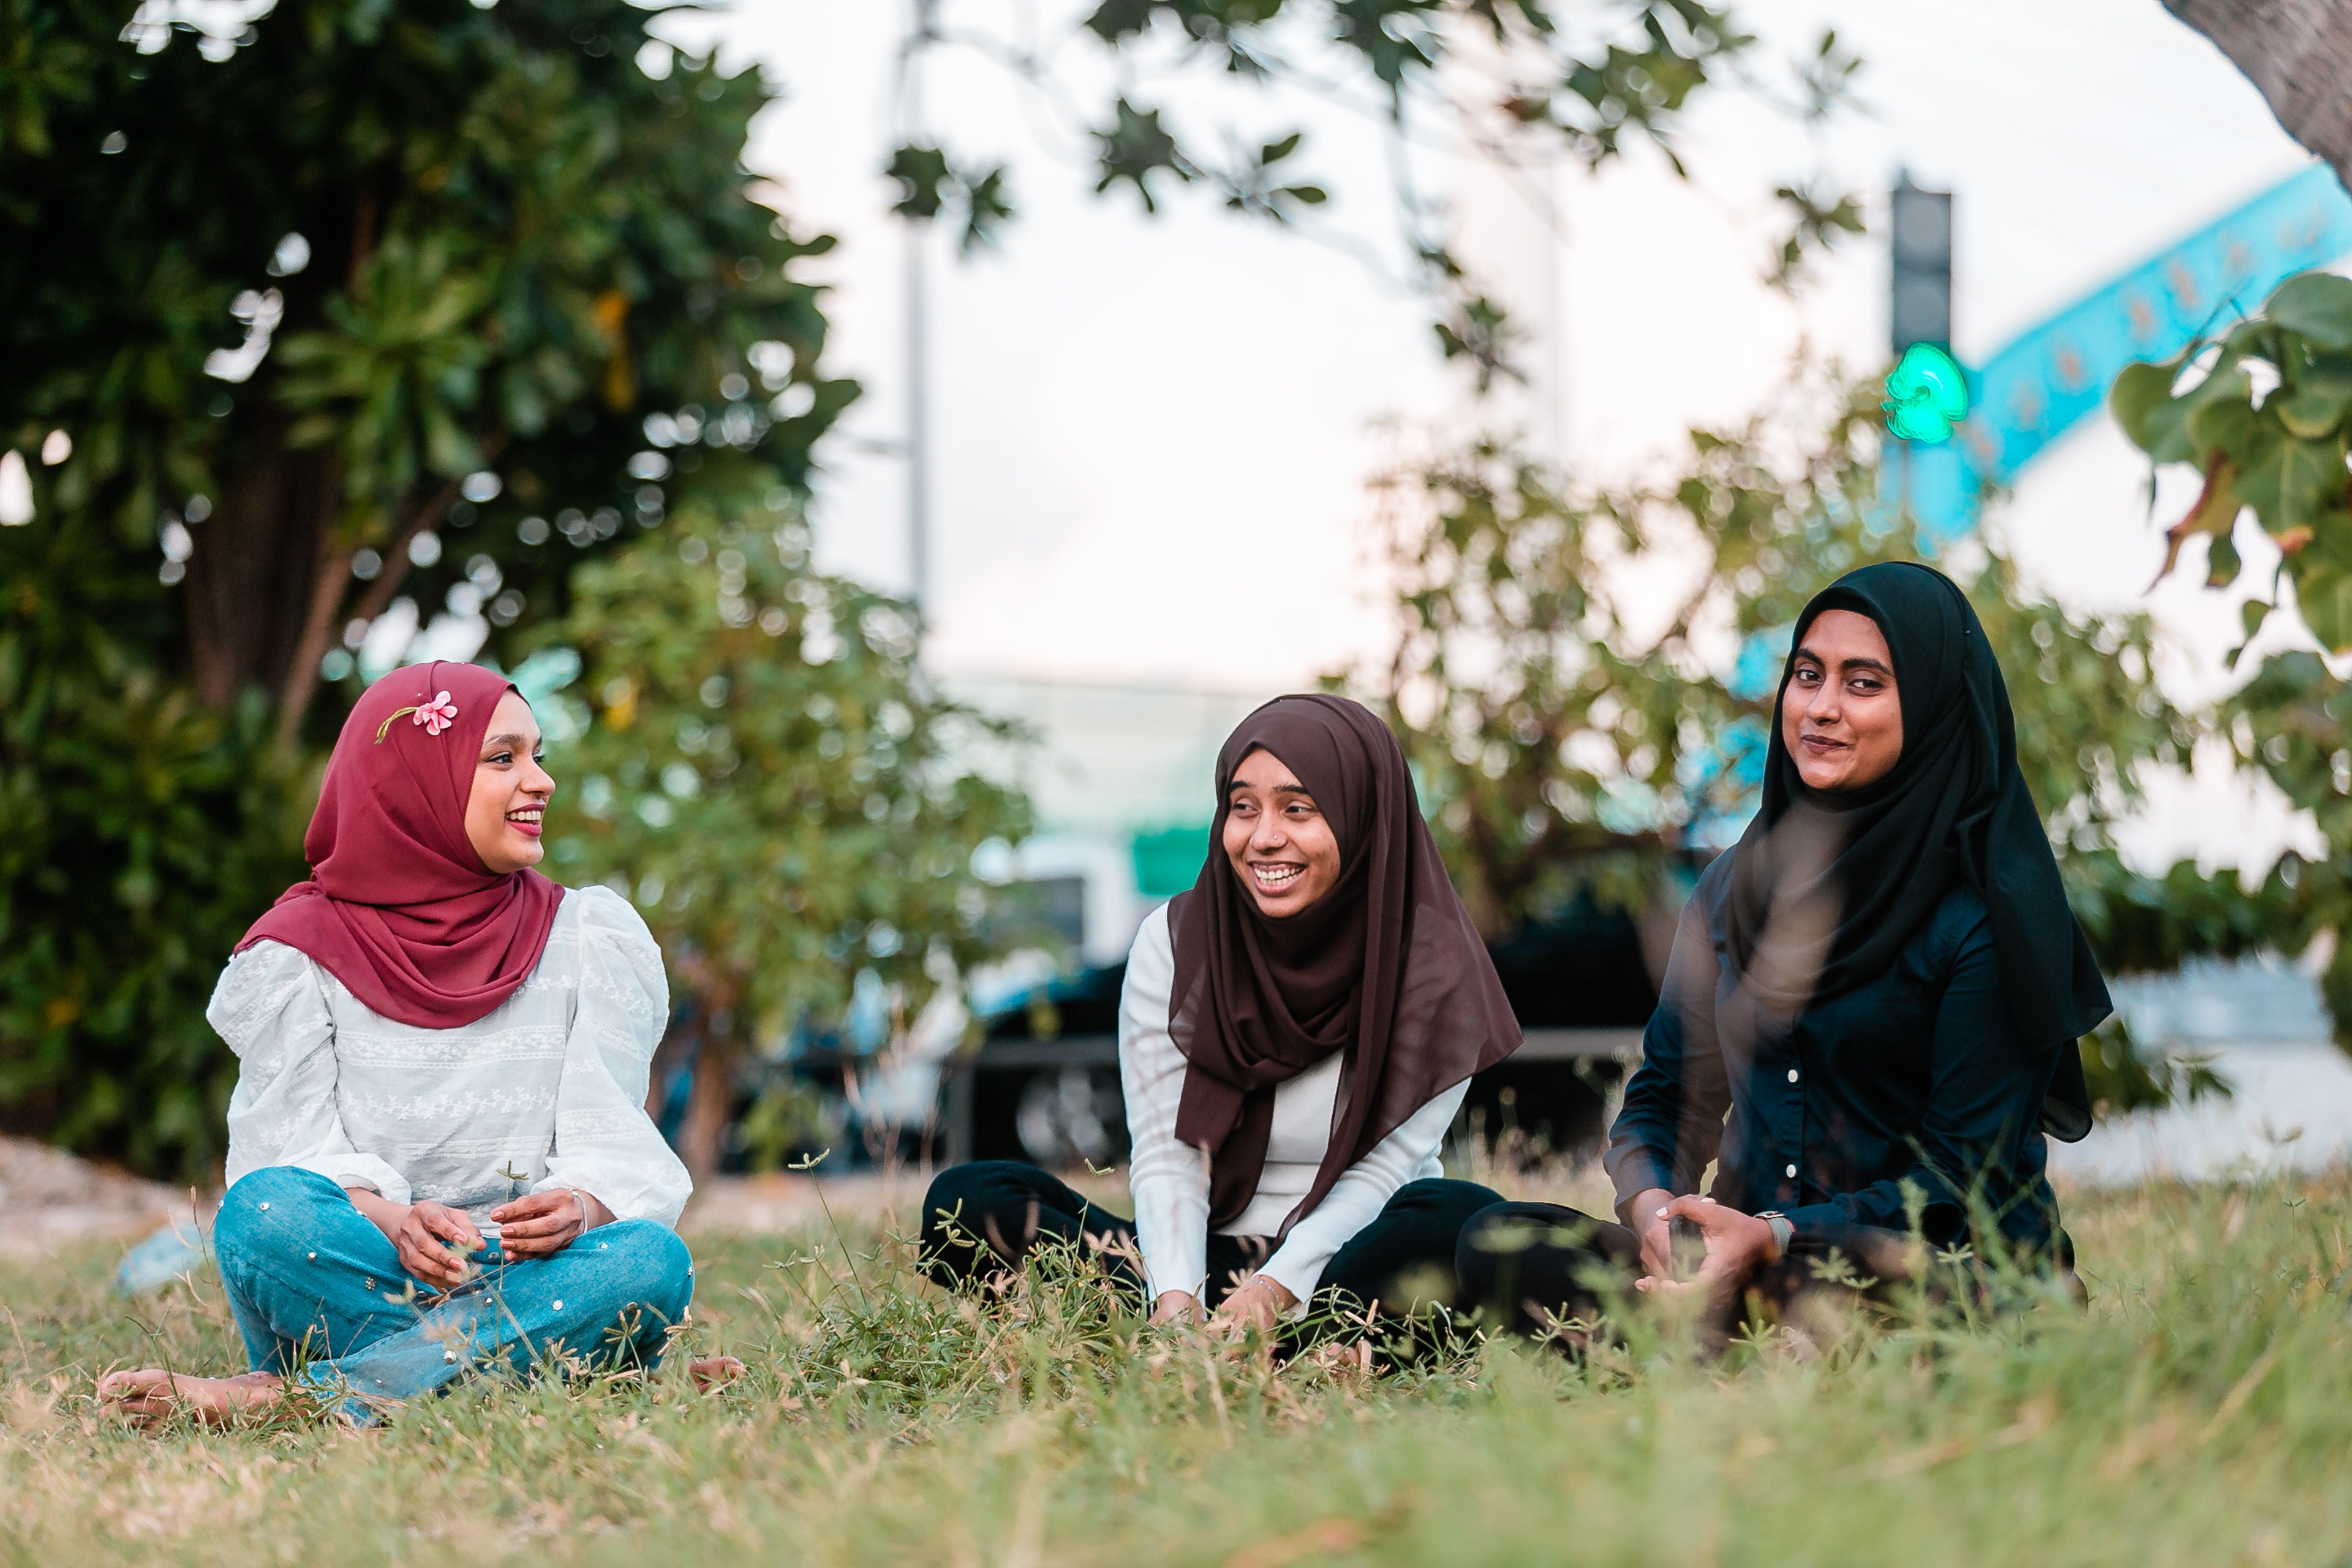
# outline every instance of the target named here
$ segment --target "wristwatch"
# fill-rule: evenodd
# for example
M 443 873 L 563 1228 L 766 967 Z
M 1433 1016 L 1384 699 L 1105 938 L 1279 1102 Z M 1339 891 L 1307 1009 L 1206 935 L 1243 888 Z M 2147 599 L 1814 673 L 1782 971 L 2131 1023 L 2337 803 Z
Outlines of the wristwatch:
M 1764 1211 L 1756 1216 L 1765 1221 L 1771 1231 L 1777 1257 L 1787 1257 L 1794 1232 L 1793 1223 L 1783 1214 L 1778 1211 Z

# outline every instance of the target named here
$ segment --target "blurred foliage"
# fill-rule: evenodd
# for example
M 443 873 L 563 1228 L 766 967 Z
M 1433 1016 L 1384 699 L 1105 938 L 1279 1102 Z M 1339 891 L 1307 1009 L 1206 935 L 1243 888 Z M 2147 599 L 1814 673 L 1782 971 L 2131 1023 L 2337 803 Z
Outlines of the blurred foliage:
M 568 573 L 688 503 L 701 473 L 755 459 L 775 486 L 804 488 L 814 443 L 856 390 L 820 374 L 820 292 L 787 269 L 829 242 L 794 237 L 738 160 L 768 85 L 646 42 L 648 12 L 620 0 L 542 0 L 484 9 L 463 0 L 311 0 L 204 5 L 0 0 L 0 447 L 28 467 L 36 511 L 29 525 L 0 528 L 0 759 L 11 822 L 0 849 L 0 1109 L 12 1125 L 159 1173 L 198 1173 L 217 1161 L 231 1060 L 201 1019 L 214 977 L 243 927 L 293 879 L 318 755 L 360 680 L 348 647 L 404 593 L 458 621 L 483 611 L 509 657 L 566 612 Z M 347 682 L 332 702 L 313 703 L 321 678 Z
M 0 1123 L 86 1151 L 109 1152 L 156 1174 L 210 1181 L 236 1068 L 202 1013 L 225 956 L 254 916 L 304 871 L 298 847 L 310 778 L 293 778 L 268 742 L 268 712 L 255 692 L 227 714 L 206 710 L 154 667 L 152 646 L 167 616 L 153 576 L 87 571 L 89 518 L 48 529 L 16 529 L 0 535 Z
M 2214 1069 L 2211 1057 L 2203 1054 L 2152 1055 L 2141 1050 L 2121 1017 L 2113 1017 L 2080 1042 L 2080 1053 L 2094 1114 L 2100 1118 L 2206 1100 L 2232 1098 L 2235 1087 Z
M 2352 279 L 2312 272 L 2289 279 L 2275 290 L 2258 315 L 2238 323 L 2217 340 L 2198 340 L 2170 362 L 2131 365 L 2116 379 L 2110 400 L 2119 424 L 2156 467 L 2189 463 L 2203 474 L 2203 489 L 2189 513 L 2168 531 L 2168 551 L 2158 577 L 2169 573 L 2189 537 L 2208 539 L 2208 584 L 2219 588 L 2235 582 L 2242 566 L 2235 529 L 2249 510 L 2283 554 L 2271 594 L 2290 582 L 2302 622 L 2326 648 L 2352 651 L 2352 515 L 2346 512 L 2347 420 L 2352 420 Z M 2245 605 L 2244 633 L 2250 641 L 2273 605 L 2259 599 Z
M 809 535 L 793 495 L 738 458 L 733 492 L 713 487 L 675 509 L 665 529 L 575 573 L 572 612 L 552 633 L 583 654 L 586 667 L 577 737 L 556 744 L 550 759 L 573 805 L 551 839 L 550 868 L 565 882 L 605 881 L 636 900 L 692 998 L 699 1056 L 684 1145 L 698 1171 L 715 1165 L 740 1067 L 759 1044 L 780 1044 L 806 1021 L 838 1019 L 868 973 L 890 995 L 894 1037 L 994 947 L 982 929 L 987 892 L 971 872 L 972 852 L 987 839 L 1019 839 L 1029 826 L 1023 799 L 971 771 L 971 759 L 1018 742 L 1014 732 L 936 694 L 915 664 L 917 625 L 912 606 L 808 566 Z
M 2118 421 L 2157 468 L 2182 462 L 2200 470 L 2204 487 L 2189 511 L 2168 531 L 2167 574 L 2190 537 L 2206 537 L 2208 585 L 2230 586 L 2242 568 L 2236 531 L 2248 511 L 2282 554 L 2267 598 L 2248 601 L 2242 613 L 2246 643 L 2287 604 L 2322 647 L 2352 651 L 2352 513 L 2347 513 L 2347 439 L 2352 437 L 2352 279 L 2312 272 L 2282 283 L 2257 315 L 2162 363 L 2134 364 L 2118 378 L 2110 398 Z M 2316 864 L 2290 850 L 2269 868 L 2254 899 L 2266 912 L 2265 933 L 2290 953 L 2324 940 L 2329 946 L 2321 983 L 2340 1044 L 2352 1050 L 2352 953 L 2341 940 L 2352 920 L 2352 695 L 2315 653 L 2294 650 L 2267 657 L 2250 680 L 2220 705 L 2218 720 L 2240 766 L 2260 771 L 2315 823 L 2326 853 Z
M 1562 152 L 1595 169 L 1639 142 L 1654 145 L 1681 175 L 1675 137 L 1695 93 L 1727 81 L 1758 92 L 1809 122 L 1848 104 L 1860 61 L 1826 30 L 1811 54 L 1790 63 L 1788 91 L 1762 89 L 1756 38 L 1740 30 L 1730 9 L 1696 0 L 1100 0 L 1072 33 L 1116 58 L 1107 102 L 1089 108 L 1082 101 L 1106 89 L 1056 74 L 1061 47 L 942 22 L 939 0 L 929 0 L 903 46 L 909 67 L 923 47 L 969 47 L 1022 76 L 1057 113 L 1083 119 L 1097 194 L 1125 186 L 1150 214 L 1174 188 L 1195 185 L 1242 215 L 1295 226 L 1331 199 L 1328 186 L 1301 172 L 1302 130 L 1248 135 L 1229 123 L 1205 134 L 1186 130 L 1144 97 L 1138 65 L 1160 63 L 1374 108 L 1398 143 L 1420 138 L 1415 116 L 1444 115 L 1450 133 L 1501 164 L 1549 168 Z M 1414 284 L 1431 299 L 1443 354 L 1469 364 L 1482 391 L 1514 370 L 1507 314 L 1454 256 L 1440 203 L 1415 190 L 1408 157 L 1389 160 Z M 887 168 L 907 193 L 896 211 L 926 221 L 949 209 L 963 223 L 962 247 L 969 253 L 1013 215 L 1003 165 L 966 171 L 920 136 L 896 150 Z M 1792 287 L 1812 256 L 1864 227 L 1857 198 L 1794 181 L 1774 193 L 1790 212 L 1790 228 L 1763 275 L 1777 287 Z M 1299 45 L 1322 47 L 1312 61 L 1298 58 Z
M 62 3 L 0 9 L 0 59 L 28 51 L 58 65 L 12 87 L 10 133 L 0 151 L 0 292 L 14 307 L 0 326 L 0 438 L 33 455 L 53 427 L 71 437 L 70 459 L 34 469 L 42 516 L 89 515 L 114 556 L 184 580 L 174 647 L 205 702 L 224 709 L 250 683 L 268 689 L 289 737 L 300 733 L 321 659 L 410 579 L 425 609 L 468 583 L 463 561 L 486 556 L 503 580 L 502 626 L 559 614 L 568 561 L 660 512 L 662 492 L 629 466 L 654 413 L 708 447 L 757 451 L 793 484 L 805 481 L 811 444 L 856 389 L 816 373 L 824 331 L 816 289 L 787 276 L 791 262 L 830 243 L 794 239 L 738 163 L 749 120 L 771 97 L 756 72 L 724 78 L 709 61 L 673 56 L 658 79 L 635 63 L 649 14 L 621 0 L 565 0 L 484 10 L 461 0 L 291 0 L 275 6 L 147 7 L 127 30 L 119 4 Z M 323 740 L 340 715 L 328 710 L 308 732 Z
M 2318 943 L 2326 955 L 2320 980 L 2339 1047 L 2352 1052 L 2352 946 L 2344 940 L 2352 930 L 2352 690 L 2314 653 L 2297 650 L 2267 658 L 2252 679 L 2221 705 L 2224 728 L 2241 765 L 2260 770 L 2299 808 L 2310 814 L 2326 846 L 2326 857 L 2315 862 L 2290 849 L 2267 872 L 2259 896 L 2280 913 L 2289 934 L 2277 944 L 2291 954 Z
M 1385 668 L 1357 672 L 1350 684 L 1382 710 L 1403 740 L 1441 847 L 1475 921 L 1492 935 L 1556 914 L 1579 895 L 1670 921 L 1696 865 L 1732 841 L 1751 808 L 1789 628 L 1806 600 L 1838 575 L 1871 562 L 1930 558 L 1910 520 L 1878 492 L 1876 388 L 1801 366 L 1788 404 L 1734 431 L 1696 432 L 1678 472 L 1624 487 L 1574 485 L 1497 438 L 1441 447 L 1405 463 L 1389 479 L 1385 560 L 1396 594 L 1396 639 Z M 1973 542 L 1934 560 L 1967 590 L 2008 676 L 2023 773 L 2042 812 L 2074 903 L 2108 972 L 2174 967 L 2186 955 L 2243 952 L 2294 935 L 2278 900 L 2184 865 L 2160 879 L 2130 871 L 2115 852 L 2114 827 L 2138 802 L 2144 767 L 2185 762 L 2200 725 L 2164 699 L 2150 668 L 2154 626 L 2145 614 L 2077 616 L 2031 592 L 1999 549 Z M 2105 1047 L 2099 1093 L 2121 1109 L 2211 1083 L 2139 1057 L 2120 1032 Z
M 1622 487 L 1577 487 L 1496 439 L 1433 452 L 1391 476 L 1385 555 L 1399 598 L 1394 651 L 1368 682 L 1404 736 L 1443 844 L 1481 927 L 1500 931 L 1555 910 L 1583 885 L 1638 907 L 1663 863 L 1727 844 L 1749 810 L 1788 630 L 1804 602 L 1838 575 L 1874 561 L 1926 559 L 1910 521 L 1880 496 L 1874 388 L 1801 367 L 1788 405 L 1732 431 L 1696 432 L 1680 472 Z M 2112 852 L 2111 826 L 2138 799 L 2138 765 L 2182 760 L 2198 731 L 2158 690 L 2149 663 L 2152 624 L 2142 615 L 2078 617 L 2028 592 L 2002 554 L 1975 543 L 1937 563 L 1962 582 L 2008 671 L 2023 769 L 2066 864 Z

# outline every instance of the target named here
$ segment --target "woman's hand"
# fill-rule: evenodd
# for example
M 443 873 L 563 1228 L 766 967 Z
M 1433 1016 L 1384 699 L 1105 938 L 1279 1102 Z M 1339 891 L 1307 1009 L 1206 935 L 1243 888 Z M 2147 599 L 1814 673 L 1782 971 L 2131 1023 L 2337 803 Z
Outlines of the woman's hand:
M 1201 1319 L 1197 1300 L 1191 1292 L 1172 1289 L 1160 1293 L 1154 1304 L 1150 1321 L 1155 1324 L 1177 1322 L 1197 1323 Z
M 1640 1239 L 1642 1263 L 1646 1275 L 1662 1279 L 1674 1279 L 1671 1233 L 1665 1210 L 1675 1195 L 1664 1189 L 1649 1189 L 1640 1192 L 1627 1207 L 1627 1219 Z
M 554 1256 L 587 1230 L 613 1221 L 613 1215 L 598 1199 L 572 1189 L 560 1188 L 522 1196 L 493 1209 L 491 1218 L 500 1225 L 499 1246 L 507 1261 Z
M 414 1278 L 446 1291 L 464 1283 L 469 1274 L 467 1258 L 485 1245 L 480 1233 L 463 1211 L 429 1200 L 408 1205 L 392 1203 L 368 1188 L 345 1189 L 352 1204 L 394 1243 L 402 1267 Z
M 1682 1196 L 1664 1205 L 1664 1216 L 1686 1218 L 1698 1226 L 1705 1239 L 1706 1256 L 1694 1279 L 1686 1282 L 1674 1281 L 1670 1273 L 1655 1270 L 1636 1283 L 1637 1289 L 1674 1296 L 1696 1290 L 1718 1302 L 1737 1298 L 1759 1268 L 1780 1255 L 1770 1225 L 1764 1220 L 1698 1196 Z M 1644 1256 L 1646 1267 L 1649 1250 L 1645 1235 Z
M 1217 1321 L 1236 1330 L 1255 1325 L 1262 1333 L 1272 1335 L 1281 1317 L 1297 1305 L 1297 1298 L 1286 1288 L 1264 1273 L 1253 1274 L 1225 1298 L 1217 1313 Z

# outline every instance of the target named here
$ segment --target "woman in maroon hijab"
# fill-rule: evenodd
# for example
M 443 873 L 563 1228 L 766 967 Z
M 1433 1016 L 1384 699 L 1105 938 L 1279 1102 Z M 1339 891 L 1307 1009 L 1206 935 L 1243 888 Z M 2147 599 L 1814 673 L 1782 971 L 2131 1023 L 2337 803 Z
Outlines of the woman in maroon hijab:
M 475 666 L 436 662 L 394 670 L 364 693 L 339 736 L 304 844 L 313 877 L 291 889 L 250 929 L 226 969 L 207 1013 L 242 1067 L 229 1110 L 229 1184 L 213 1235 L 221 1277 L 254 1370 L 226 1380 L 121 1371 L 101 1381 L 101 1399 L 144 1424 L 182 1405 L 209 1421 L 278 1400 L 290 1377 L 357 1419 L 488 1364 L 528 1371 L 551 1350 L 591 1363 L 655 1363 L 691 1296 L 691 1259 L 673 1229 L 691 1184 L 643 1111 L 650 1058 L 668 1017 L 662 958 L 642 920 L 624 899 L 602 887 L 566 890 L 534 870 L 553 782 L 542 769 L 530 707 L 503 677 Z
M 1443 1178 L 1437 1151 L 1474 1075 L 1513 1052 L 1521 1039 L 1487 953 L 1448 880 L 1416 804 L 1403 754 L 1385 725 L 1360 705 L 1334 696 L 1284 696 L 1255 711 L 1230 737 L 1219 757 L 1212 849 L 1195 887 L 1145 920 L 1127 964 L 1118 1031 L 1137 1219 L 1106 1214 L 1045 1173 L 1009 1162 L 980 1162 L 941 1173 L 926 1201 L 926 1251 L 934 1277 L 955 1284 L 1001 1274 L 1045 1241 L 1082 1238 L 1152 1300 L 1155 1319 L 1190 1320 L 1207 1310 L 1270 1330 L 1316 1300 L 1346 1310 L 1453 1302 L 1455 1241 L 1472 1214 L 1501 1199 L 1486 1187 Z

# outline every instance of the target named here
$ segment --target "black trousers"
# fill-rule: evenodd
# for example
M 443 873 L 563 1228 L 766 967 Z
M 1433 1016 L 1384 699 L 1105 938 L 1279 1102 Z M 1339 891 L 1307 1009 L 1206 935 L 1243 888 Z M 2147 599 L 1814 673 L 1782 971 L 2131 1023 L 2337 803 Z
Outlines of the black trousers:
M 1485 1309 L 1489 1318 L 1519 1333 L 1545 1335 L 1552 1323 L 1578 1318 L 1591 1323 L 1601 1315 L 1611 1297 L 1627 1290 L 1642 1272 L 1639 1238 L 1631 1228 L 1561 1205 L 1525 1201 L 1491 1205 L 1465 1226 L 1457 1245 L 1456 1273 L 1463 1298 Z
M 1631 1228 L 1560 1205 L 1538 1203 L 1502 1203 L 1479 1213 L 1463 1232 L 1455 1269 L 1463 1300 L 1486 1310 L 1487 1319 L 1522 1333 L 1543 1336 L 1570 1319 L 1596 1320 L 1606 1307 L 1621 1305 L 1643 1270 L 1638 1237 Z M 1859 1287 L 1825 1279 L 1814 1267 L 1821 1256 L 1800 1251 L 1764 1267 L 1750 1279 L 1739 1303 L 1727 1303 L 1713 1331 L 1727 1331 L 1745 1317 L 1802 1324 L 1814 1310 L 1850 1308 L 1863 1300 L 1885 1299 L 1892 1288 L 1915 1279 L 1915 1249 L 1907 1233 L 1855 1224 L 1839 1229 L 1834 1245 L 1858 1279 L 1869 1282 Z M 2073 1249 L 2062 1230 L 2052 1244 L 2049 1267 L 2072 1281 Z M 1929 1300 L 1942 1300 L 1949 1282 L 1929 1279 Z
M 1134 1222 L 1092 1204 L 1048 1172 L 1015 1162 L 986 1161 L 955 1166 L 938 1173 L 926 1198 L 921 1241 L 924 1270 L 950 1289 L 1017 1269 L 1043 1245 L 1076 1242 L 1142 1298 L 1146 1283 L 1139 1268 Z M 1377 1302 L 1385 1315 L 1408 1313 L 1434 1305 L 1456 1310 L 1475 1300 L 1463 1294 L 1454 1270 L 1459 1243 L 1471 1216 L 1501 1202 L 1499 1194 L 1477 1184 L 1434 1177 L 1408 1183 L 1397 1191 L 1380 1215 L 1336 1254 L 1323 1272 L 1315 1305 L 1359 1313 Z M 1216 1307 L 1238 1280 L 1271 1256 L 1272 1237 L 1209 1235 L 1203 1305 Z

